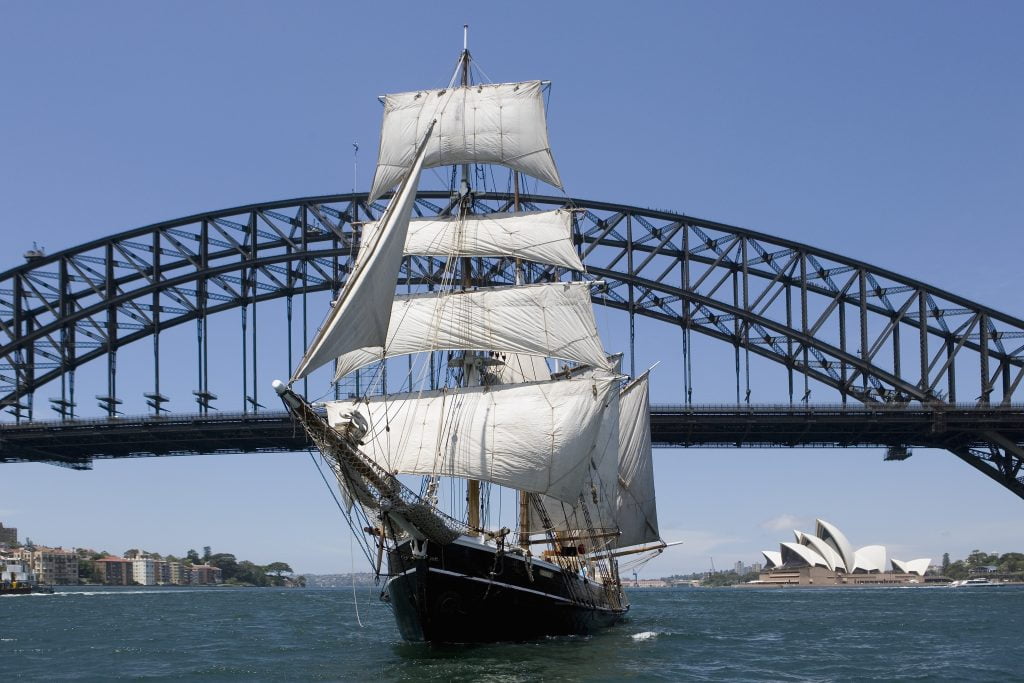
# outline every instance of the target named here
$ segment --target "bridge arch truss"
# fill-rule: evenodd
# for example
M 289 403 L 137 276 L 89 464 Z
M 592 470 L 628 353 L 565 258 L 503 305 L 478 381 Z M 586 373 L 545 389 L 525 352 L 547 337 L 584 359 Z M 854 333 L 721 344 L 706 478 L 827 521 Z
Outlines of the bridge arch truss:
M 812 392 L 861 405 L 918 404 L 931 407 L 940 422 L 943 408 L 963 404 L 998 407 L 1014 404 L 1024 378 L 1024 321 L 888 270 L 813 247 L 742 228 L 668 212 L 576 199 L 528 195 L 520 199 L 525 209 L 573 208 L 577 242 L 590 272 L 605 283 L 594 291 L 594 301 L 628 313 L 632 342 L 636 315 L 677 326 L 687 364 L 694 333 L 734 347 L 738 377 L 741 352 L 766 359 L 786 368 L 789 402 L 808 402 Z M 196 324 L 198 346 L 195 397 L 201 413 L 210 410 L 214 395 L 209 384 L 208 321 L 214 314 L 286 298 L 290 330 L 292 301 L 342 287 L 358 242 L 359 225 L 380 215 L 384 205 L 367 203 L 366 194 L 345 194 L 266 203 L 206 213 L 131 230 L 48 255 L 37 255 L 0 275 L 0 405 L 17 423 L 40 418 L 36 392 L 50 386 L 49 406 L 63 419 L 75 418 L 75 372 L 90 361 L 106 365 L 105 382 L 96 401 L 112 418 L 119 410 L 117 355 L 126 345 L 147 340 L 153 345 L 153 387 L 145 396 L 154 413 L 166 410 L 160 388 L 160 334 L 185 323 Z M 981 435 L 986 445 L 950 443 L 946 446 L 960 458 L 1024 497 L 1024 449 L 1017 439 L 990 430 Z M 419 286 L 438 282 L 445 263 L 435 258 L 408 258 L 399 281 Z M 424 216 L 446 214 L 453 207 L 448 192 L 420 192 L 415 211 Z M 260 389 L 254 348 L 251 376 L 243 378 L 243 410 L 258 410 Z M 478 194 L 475 199 L 478 212 L 510 210 L 513 198 L 504 194 Z M 512 263 L 497 261 L 483 276 L 492 284 L 514 283 Z M 532 266 L 527 279 L 540 282 L 567 276 L 548 267 Z M 683 369 L 682 401 L 692 400 L 691 371 Z M 737 381 L 737 404 L 747 401 Z

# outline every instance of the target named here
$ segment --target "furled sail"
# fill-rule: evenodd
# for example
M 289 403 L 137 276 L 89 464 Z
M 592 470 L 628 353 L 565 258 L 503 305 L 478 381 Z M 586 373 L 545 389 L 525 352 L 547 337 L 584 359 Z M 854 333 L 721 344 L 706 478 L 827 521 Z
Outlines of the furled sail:
M 427 293 L 394 297 L 387 338 L 384 344 L 349 350 L 338 357 L 337 378 L 382 358 L 441 349 L 495 350 L 576 361 L 609 370 L 610 365 L 600 343 L 590 298 L 590 282 L 559 282 L 520 286 L 512 286 L 457 292 Z
M 437 120 L 438 124 L 428 143 L 425 167 L 482 163 L 502 164 L 560 188 L 562 184 L 550 150 L 540 80 L 516 83 L 478 85 L 386 95 L 378 162 L 370 198 L 371 202 L 394 186 L 412 166 L 418 144 L 432 121 Z
M 303 378 L 317 368 L 354 349 L 382 346 L 386 340 L 397 278 L 400 267 L 410 218 L 415 199 L 427 145 L 421 144 L 402 186 L 387 208 L 383 221 L 384 226 L 371 242 L 363 244 L 346 286 L 294 372 L 292 381 Z M 429 124 L 425 134 L 430 135 L 433 124 Z
M 572 212 L 560 209 L 551 211 L 512 214 L 496 213 L 458 217 L 421 218 L 411 220 L 405 246 L 405 255 L 424 256 L 510 257 L 582 271 L 584 267 L 572 242 Z M 363 225 L 362 239 L 368 243 L 375 238 L 381 222 L 375 221 Z
M 482 480 L 567 501 L 578 499 L 610 405 L 617 406 L 617 386 L 613 377 L 483 387 L 470 387 L 377 397 L 360 401 L 338 401 L 326 403 L 328 420 L 333 427 L 347 422 L 353 409 L 363 415 L 371 425 L 363 440 L 363 452 L 388 470 L 402 474 L 444 475 Z
M 615 516 L 621 533 L 615 545 L 625 547 L 660 541 L 657 517 L 651 444 L 648 373 L 645 373 L 623 389 L 620 395 L 618 492 Z

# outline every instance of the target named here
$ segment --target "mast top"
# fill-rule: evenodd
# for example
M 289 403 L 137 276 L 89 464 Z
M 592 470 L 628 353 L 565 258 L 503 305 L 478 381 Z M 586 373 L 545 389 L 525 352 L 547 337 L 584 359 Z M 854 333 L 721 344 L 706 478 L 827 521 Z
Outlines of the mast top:
M 463 51 L 468 53 L 468 24 L 464 24 L 464 38 Z

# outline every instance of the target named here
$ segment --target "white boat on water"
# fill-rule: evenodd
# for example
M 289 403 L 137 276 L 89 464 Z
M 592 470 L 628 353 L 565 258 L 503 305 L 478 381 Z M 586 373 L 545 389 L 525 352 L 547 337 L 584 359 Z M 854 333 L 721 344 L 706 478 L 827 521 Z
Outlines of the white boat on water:
M 992 581 L 987 578 L 974 578 L 955 581 L 950 584 L 950 587 L 958 588 L 963 587 L 990 587 L 1004 585 L 1000 583 Z

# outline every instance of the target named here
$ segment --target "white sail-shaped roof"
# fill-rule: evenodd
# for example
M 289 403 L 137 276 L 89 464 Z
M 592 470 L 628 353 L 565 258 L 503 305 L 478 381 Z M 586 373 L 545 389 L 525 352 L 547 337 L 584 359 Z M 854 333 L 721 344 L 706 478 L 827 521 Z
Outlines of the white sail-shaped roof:
M 406 255 L 428 256 L 510 257 L 582 271 L 584 267 L 573 244 L 572 237 L 572 215 L 570 211 L 560 209 L 551 211 L 518 213 L 496 213 L 458 217 L 419 218 L 411 220 L 404 250 Z M 373 239 L 380 226 L 379 220 L 364 224 L 362 238 L 365 242 Z
M 891 562 L 894 571 L 902 573 L 913 573 L 923 577 L 928 570 L 930 563 L 930 558 L 920 558 L 908 561 L 902 561 L 892 557 Z
M 302 358 L 292 377 L 292 381 L 303 378 L 317 368 L 354 349 L 380 347 L 385 343 L 388 332 L 396 281 L 400 267 L 409 222 L 417 190 L 426 147 L 422 144 L 399 191 L 387 208 L 383 222 L 385 226 L 373 242 L 364 244 L 344 290 Z
M 501 164 L 527 174 L 559 188 L 562 184 L 550 150 L 540 80 L 516 83 L 479 85 L 385 95 L 378 163 L 370 196 L 371 202 L 397 184 L 413 163 L 417 147 L 432 121 L 438 121 L 428 144 L 425 167 L 483 163 Z
M 797 542 L 813 549 L 826 560 L 829 569 L 834 571 L 838 569 L 845 572 L 846 568 L 841 556 L 830 546 L 823 540 L 815 536 L 799 531 L 794 531 L 797 538 Z
M 763 550 L 761 552 L 766 561 L 766 568 L 776 568 L 782 566 L 781 552 L 777 551 Z
M 585 282 L 560 282 L 523 286 L 512 286 L 457 292 L 437 292 L 394 297 L 388 333 L 384 344 L 349 350 L 338 357 L 336 376 L 340 377 L 381 358 L 441 349 L 494 350 L 571 360 L 607 369 L 611 367 L 600 344 L 590 298 L 590 284 Z M 394 282 L 388 284 L 393 293 Z
M 792 567 L 801 566 L 815 566 L 828 567 L 827 561 L 813 549 L 807 546 L 792 542 L 784 542 L 780 544 L 780 553 L 783 565 Z
M 821 519 L 816 519 L 816 536 L 823 540 L 837 552 L 842 557 L 844 566 L 848 572 L 852 572 L 855 565 L 855 555 L 853 547 L 842 532 L 835 526 Z
M 615 518 L 621 533 L 615 545 L 622 547 L 637 545 L 661 540 L 658 527 L 651 445 L 648 373 L 644 373 L 620 392 L 618 467 L 618 491 Z
M 358 410 L 370 423 L 369 433 L 363 438 L 365 454 L 390 471 L 399 473 L 443 475 L 477 479 L 571 502 L 578 499 L 610 407 L 618 405 L 615 379 L 611 377 L 486 387 L 482 386 L 393 395 L 360 401 L 338 401 L 326 403 L 329 424 L 344 424 L 352 410 Z
M 852 571 L 856 572 L 860 571 L 867 572 L 884 572 L 886 567 L 886 548 L 881 545 L 869 545 L 856 550 L 854 567 Z

